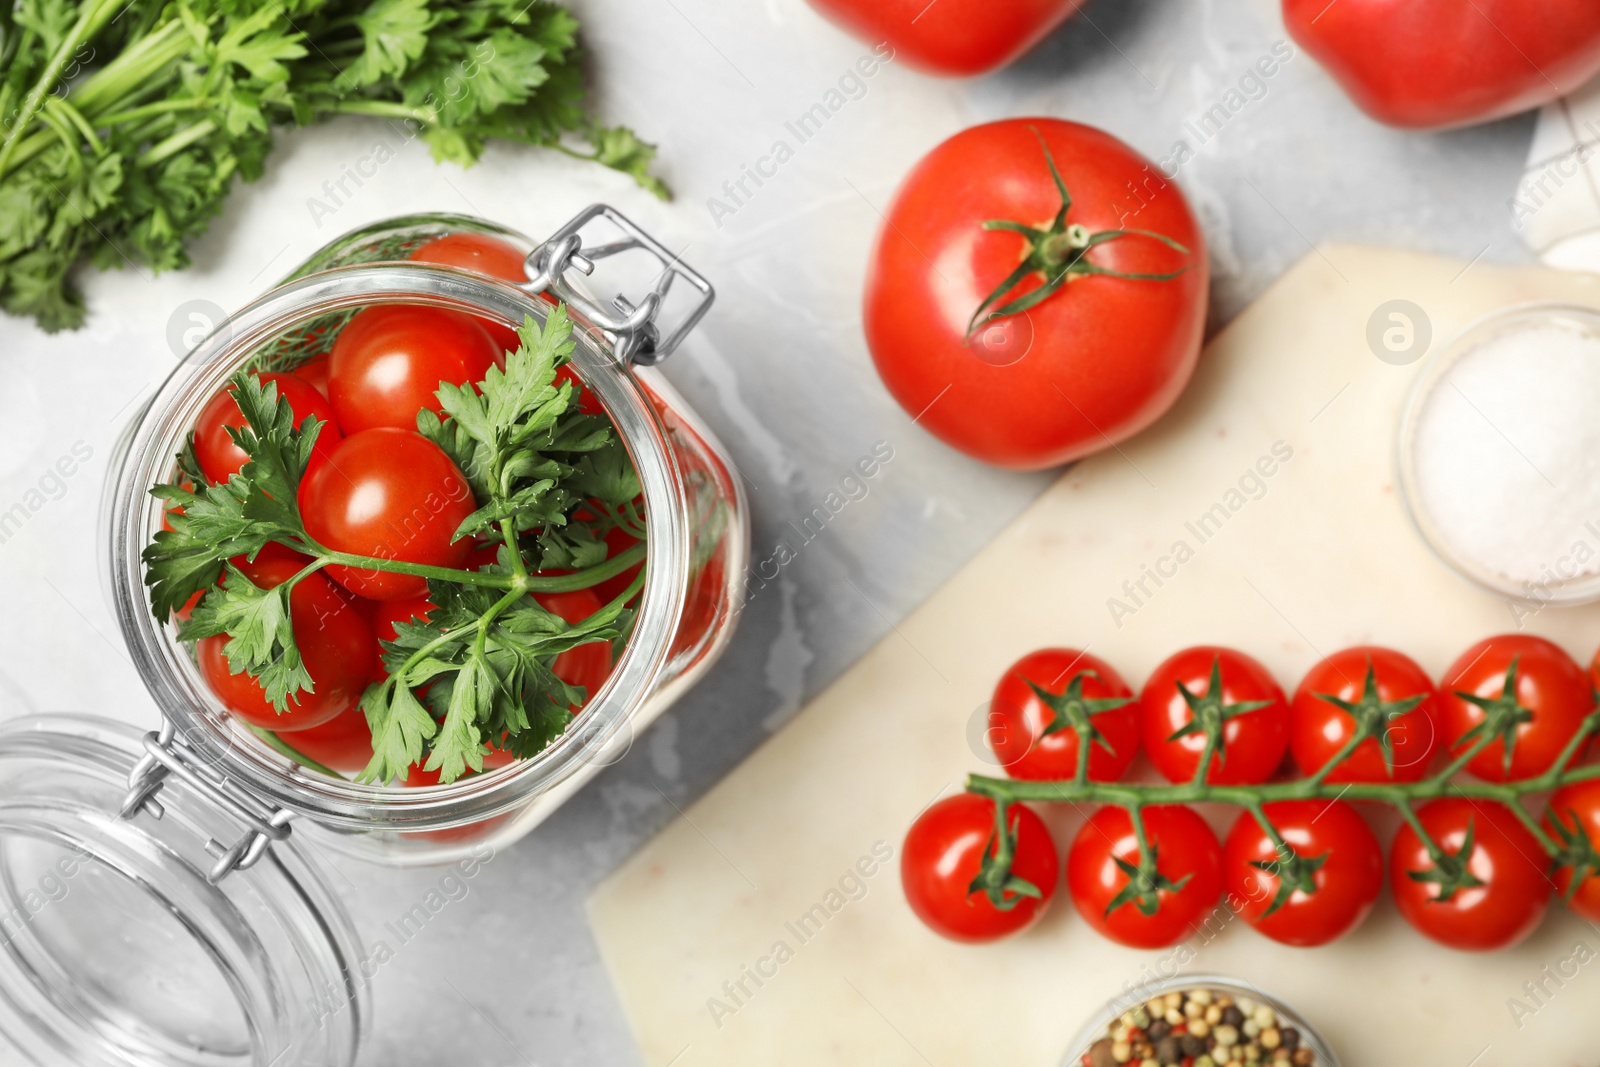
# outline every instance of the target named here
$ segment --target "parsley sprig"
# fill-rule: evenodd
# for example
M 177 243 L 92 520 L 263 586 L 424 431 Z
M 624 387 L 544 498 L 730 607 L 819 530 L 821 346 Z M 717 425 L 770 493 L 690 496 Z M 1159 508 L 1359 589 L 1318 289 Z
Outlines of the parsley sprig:
M 545 146 L 622 171 L 662 198 L 667 190 L 648 170 L 656 150 L 623 127 L 602 127 L 586 113 L 576 18 L 552 0 L 183 0 L 142 4 L 121 0 L 31 0 L 0 5 L 0 307 L 54 330 L 80 325 L 86 311 L 70 277 L 78 262 L 166 270 L 188 266 L 185 242 L 206 230 L 236 178 L 260 178 L 276 131 L 348 114 L 388 119 L 402 138 L 421 137 L 437 159 L 470 166 L 492 139 Z
M 372 731 L 374 755 L 359 779 L 386 784 L 419 764 L 447 783 L 481 769 L 490 743 L 522 759 L 538 753 L 562 733 L 587 694 L 557 677 L 550 666 L 558 654 L 589 642 L 621 640 L 630 632 L 634 612 L 626 607 L 643 583 L 642 572 L 621 595 L 575 625 L 542 607 L 530 594 L 586 588 L 623 572 L 646 557 L 643 543 L 607 559 L 604 535 L 615 525 L 642 539 L 637 472 L 608 420 L 576 410 L 572 382 L 556 380 L 574 349 L 571 320 L 560 306 L 540 325 L 525 319 L 519 348 L 473 388 L 441 383 L 442 418 L 427 410 L 418 415 L 418 431 L 440 445 L 466 474 L 479 506 L 457 529 L 456 538 L 487 537 L 500 541 L 497 563 L 472 571 L 334 552 L 306 534 L 296 497 L 322 425 L 312 418 L 296 429 L 292 409 L 274 385 L 242 371 L 230 383 L 246 425 L 228 431 L 249 461 L 224 484 L 208 485 L 188 449 L 178 459 L 176 480 L 150 490 L 168 505 L 167 528 L 157 532 L 143 554 L 153 613 L 163 621 L 199 591 L 204 594 L 178 632 L 183 641 L 225 634 L 229 668 L 256 676 L 280 713 L 312 683 L 295 642 L 288 601 L 295 584 L 331 563 L 422 575 L 434 606 L 427 622 L 401 623 L 382 649 L 387 678 L 368 687 L 361 704 Z M 256 587 L 232 559 L 257 553 L 274 541 L 312 558 L 300 572 L 270 590 Z

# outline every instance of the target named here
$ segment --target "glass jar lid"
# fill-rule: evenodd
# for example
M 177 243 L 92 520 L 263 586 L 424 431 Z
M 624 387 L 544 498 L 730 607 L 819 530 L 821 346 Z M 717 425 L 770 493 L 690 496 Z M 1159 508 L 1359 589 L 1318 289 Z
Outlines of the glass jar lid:
M 0 1044 L 6 1061 L 81 1067 L 221 1067 L 234 1064 L 335 1067 L 352 1063 L 368 1020 L 368 1006 L 357 935 L 314 861 L 293 841 L 279 841 L 249 869 L 212 882 L 216 858 L 239 836 L 239 827 L 182 779 L 169 779 L 156 800 L 123 818 L 130 776 L 146 752 L 145 740 L 132 727 L 86 716 L 50 714 L 0 724 Z

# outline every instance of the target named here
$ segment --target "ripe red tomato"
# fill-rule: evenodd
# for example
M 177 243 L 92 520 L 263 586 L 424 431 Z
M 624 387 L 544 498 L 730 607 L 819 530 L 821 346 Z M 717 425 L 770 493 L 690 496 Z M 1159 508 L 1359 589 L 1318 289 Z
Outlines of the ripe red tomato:
M 358 312 L 336 337 L 329 356 L 328 389 L 331 404 L 346 434 L 383 426 L 414 431 L 419 409 L 441 410 L 436 393 L 441 383 L 463 384 L 480 382 L 502 352 L 475 318 L 452 310 L 414 305 L 377 305 Z
M 1155 855 L 1155 871 L 1141 874 L 1138 842 L 1129 814 L 1122 808 L 1108 805 L 1099 809 L 1078 832 L 1069 851 L 1066 867 L 1067 882 L 1077 910 L 1092 927 L 1115 942 L 1135 948 L 1161 948 L 1189 937 L 1217 903 L 1222 889 L 1221 849 L 1209 825 L 1192 810 L 1183 806 L 1155 806 L 1142 809 L 1147 836 Z
M 360 606 L 374 632 L 374 636 L 381 641 L 394 641 L 397 637 L 395 623 L 426 622 L 435 605 L 425 595 L 420 597 L 385 601 L 363 600 Z
M 1589 675 L 1560 648 L 1543 638 L 1519 634 L 1495 636 L 1470 647 L 1446 672 L 1440 685 L 1440 725 L 1448 753 L 1454 757 L 1473 745 L 1486 730 L 1495 739 L 1468 763 L 1467 768 L 1479 778 L 1496 782 L 1534 777 L 1550 769 L 1595 705 Z M 1506 752 L 1506 736 L 1512 737 L 1511 752 Z
M 1265 804 L 1263 811 L 1295 855 L 1286 862 L 1278 856 L 1276 845 L 1249 811 L 1239 814 L 1223 848 L 1228 894 L 1248 923 L 1267 937 L 1286 944 L 1305 947 L 1330 943 L 1359 926 L 1378 898 L 1384 881 L 1383 857 L 1375 835 L 1352 806 L 1341 801 L 1301 800 Z
M 1008 826 L 1014 846 L 1010 872 L 1038 894 L 1008 890 L 1000 894 L 1004 904 L 998 908 L 982 888 L 974 889 L 984 855 L 998 855 L 994 800 L 964 792 L 935 802 L 916 819 L 906 835 L 901 854 L 901 885 L 912 910 L 930 929 L 952 940 L 976 943 L 1000 939 L 1027 927 L 1041 915 L 1054 894 L 1059 876 L 1057 851 L 1041 818 L 1021 803 L 1008 806 Z
M 1435 800 L 1416 810 L 1420 823 L 1441 849 L 1444 862 L 1441 868 L 1411 826 L 1401 826 L 1391 847 L 1389 881 L 1400 912 L 1413 927 L 1434 940 L 1454 948 L 1483 951 L 1508 947 L 1522 940 L 1537 926 L 1547 907 L 1552 882 L 1546 874 L 1547 856 L 1534 835 L 1503 806 L 1491 801 L 1454 797 Z M 1459 872 L 1464 880 L 1454 885 L 1442 884 L 1440 879 Z
M 526 254 L 507 241 L 481 234 L 469 233 L 453 233 L 433 240 L 413 251 L 409 257 L 412 261 L 433 263 L 460 268 L 515 283 L 522 283 L 528 280 L 525 266 Z M 495 343 L 497 353 L 516 350 L 521 343 L 516 331 L 510 327 L 485 318 L 478 318 L 479 322 Z
M 1376 646 L 1358 646 L 1332 654 L 1315 665 L 1302 680 L 1293 698 L 1290 720 L 1290 748 L 1299 770 L 1310 777 L 1338 755 L 1356 734 L 1361 717 L 1369 721 L 1370 736 L 1325 777 L 1328 782 L 1416 782 L 1425 776 L 1438 745 L 1436 717 L 1438 700 L 1433 683 L 1422 668 L 1402 653 Z
M 477 507 L 465 477 L 441 449 L 414 431 L 382 428 L 360 431 L 341 441 L 325 463 L 311 469 L 299 488 L 299 505 L 308 535 L 327 548 L 352 554 L 445 567 L 461 567 L 471 546 L 469 540 L 451 541 L 456 529 Z M 332 564 L 322 572 L 357 595 L 376 600 L 403 600 L 427 595 L 426 580 L 417 576 Z
M 924 0 L 810 0 L 814 8 L 834 23 L 863 42 L 876 45 L 875 53 L 885 61 L 892 60 L 929 74 L 956 77 L 978 75 L 999 68 L 1024 54 L 1081 7 L 1084 0 L 1012 0 L 1002 5 L 975 0 L 943 0 L 933 5 Z M 864 57 L 857 65 L 864 72 L 877 70 L 872 60 Z
M 295 731 L 284 741 L 297 751 L 331 769 L 346 773 L 357 773 L 366 767 L 373 755 L 371 733 L 364 711 L 358 706 L 342 712 L 321 725 Z
M 1288 710 L 1283 693 L 1266 668 L 1251 656 L 1228 648 L 1201 646 L 1180 651 L 1155 669 L 1140 694 L 1143 742 L 1153 764 L 1171 782 L 1190 782 L 1198 772 L 1207 740 L 1207 730 L 1220 727 L 1221 744 L 1205 781 L 1215 784 L 1256 784 L 1267 780 L 1281 764 L 1288 746 Z
M 199 414 L 194 431 L 194 451 L 202 471 L 212 484 L 223 483 L 246 464 L 249 456 L 233 442 L 226 427 L 243 427 L 246 421 L 232 395 L 233 390 L 230 386 L 211 399 Z M 332 406 L 315 388 L 302 379 L 290 374 L 268 372 L 256 375 L 263 385 L 276 384 L 280 397 L 287 400 L 295 416 L 297 426 L 302 426 L 307 418 L 316 418 L 323 423 L 314 447 L 312 463 L 316 464 L 330 452 L 342 437 Z
M 1586 0 L 1369 0 L 1283 0 L 1284 19 L 1291 36 L 1322 65 L 1361 108 L 1380 121 L 1400 127 L 1434 128 L 1485 122 L 1539 106 L 1575 90 L 1600 70 L 1600 6 Z
M 1588 855 L 1591 861 L 1600 849 L 1600 778 L 1563 786 L 1551 798 L 1544 820 L 1545 831 L 1553 839 Z M 1554 875 L 1556 893 L 1566 900 L 1572 909 L 1592 923 L 1600 923 L 1600 870 L 1591 862 L 1583 864 L 1579 872 L 1570 864 L 1560 865 Z M 1575 889 L 1571 884 L 1576 873 L 1580 882 Z
M 1069 649 L 1052 648 L 1031 652 L 1010 666 L 997 684 L 989 708 L 988 741 L 1010 777 L 1028 780 L 1070 779 L 1076 774 L 1080 735 L 1074 722 L 1085 722 L 1092 728 L 1088 775 L 1094 781 L 1116 781 L 1124 775 L 1138 752 L 1140 729 L 1139 707 L 1130 687 L 1110 665 L 1090 654 Z
M 291 372 L 294 376 L 310 384 L 325 398 L 327 394 L 328 362 L 328 356 L 325 352 L 314 356 L 296 368 Z
M 865 336 L 879 374 L 895 399 L 927 429 L 955 448 L 993 464 L 1029 470 L 1060 465 L 1119 442 L 1142 430 L 1168 409 L 1188 382 L 1198 357 L 1206 311 L 1208 272 L 1204 238 L 1180 190 L 1124 143 L 1094 128 L 1053 118 L 1009 119 L 967 129 L 942 143 L 915 165 L 890 204 L 869 262 L 864 299 Z M 1055 276 L 1070 266 L 1071 280 L 1036 305 L 973 328 L 977 314 L 998 289 L 1008 298 L 1038 298 L 1046 283 L 1045 262 Z M 1029 260 L 1035 238 L 1009 229 L 985 228 L 988 220 L 1007 220 L 1033 229 L 1039 249 Z M 1073 200 L 1067 210 L 1052 172 L 1052 160 Z M 1126 277 L 1107 272 L 1168 275 L 1165 280 Z M 1141 230 L 1108 241 L 1103 235 L 1118 230 Z M 1047 240 L 1039 228 L 1062 230 Z
M 278 732 L 297 731 L 318 726 L 355 707 L 374 671 L 378 648 L 369 626 L 356 610 L 343 600 L 319 572 L 302 578 L 290 593 L 290 613 L 295 643 L 313 683 L 313 690 L 290 697 L 288 710 L 280 714 L 266 698 L 265 691 L 253 675 L 232 672 L 223 649 L 229 638 L 223 635 L 204 638 L 196 643 L 196 659 L 202 675 L 224 706 L 250 724 Z M 262 552 L 253 563 L 240 560 L 234 562 L 251 581 L 262 588 L 273 588 L 301 570 L 299 561 Z
M 609 677 L 613 667 L 610 641 L 602 640 L 587 643 L 558 654 L 552 664 L 552 672 L 568 684 L 585 688 L 588 698 L 593 698 Z M 599 611 L 603 605 L 597 594 L 590 588 L 575 591 L 552 593 L 538 592 L 531 594 L 540 605 L 570 624 L 580 623 Z

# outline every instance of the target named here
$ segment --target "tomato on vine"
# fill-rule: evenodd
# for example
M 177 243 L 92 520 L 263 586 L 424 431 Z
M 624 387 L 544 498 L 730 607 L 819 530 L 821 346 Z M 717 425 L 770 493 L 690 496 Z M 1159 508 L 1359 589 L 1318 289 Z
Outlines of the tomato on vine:
M 1267 803 L 1261 811 L 1286 848 L 1282 849 L 1250 811 L 1239 814 L 1224 845 L 1224 866 L 1230 900 L 1238 903 L 1241 915 L 1255 930 L 1280 943 L 1304 947 L 1326 944 L 1359 927 L 1378 898 L 1384 881 L 1383 855 L 1375 836 L 1357 811 L 1344 801 L 1296 800 Z
M 1302 680 L 1291 704 L 1290 749 L 1300 772 L 1308 776 L 1320 773 L 1343 752 L 1345 756 L 1322 776 L 1328 782 L 1419 782 L 1426 774 L 1438 745 L 1437 695 L 1430 677 L 1410 658 L 1389 648 L 1361 646 L 1338 651 L 1315 664 Z M 1359 731 L 1365 738 L 1347 753 Z
M 912 910 L 930 929 L 954 941 L 990 942 L 1022 930 L 1039 917 L 1053 896 L 1059 876 L 1057 852 L 1043 821 L 1028 807 L 1016 803 L 1004 809 L 1005 823 L 998 823 L 995 801 L 964 792 L 935 802 L 914 821 L 902 845 L 900 870 L 903 890 Z
M 1552 768 L 1596 706 L 1589 675 L 1563 650 L 1548 640 L 1530 635 L 1514 634 L 1492 637 L 1467 649 L 1445 673 L 1441 686 L 1440 723 L 1449 755 L 1458 758 L 1477 747 L 1466 768 L 1481 779 L 1497 782 L 1534 777 Z
M 1088 741 L 1088 777 L 1095 781 L 1116 781 L 1124 775 L 1138 752 L 1140 728 L 1138 704 L 1130 687 L 1108 663 L 1085 652 L 1051 647 L 1027 654 L 1005 670 L 990 701 L 987 737 L 997 759 L 1012 778 L 1035 780 L 1073 778 L 1084 738 Z
M 1147 849 L 1142 851 L 1138 831 L 1127 809 L 1108 804 L 1094 813 L 1074 838 L 1066 863 L 1066 879 L 1076 907 L 1085 920 L 1105 937 L 1134 948 L 1168 947 L 1189 936 L 1218 901 L 1223 886 L 1221 849 L 1210 826 L 1191 809 L 1180 805 L 1147 807 L 1141 810 Z
M 1213 784 L 1252 784 L 1266 781 L 1281 764 L 1288 746 L 1288 709 L 1281 689 L 1263 664 L 1242 652 L 1215 646 L 1199 646 L 1179 652 L 1154 669 L 1140 695 L 1143 744 L 1153 763 L 1170 782 L 1194 781 L 1205 761 L 1210 760 L 1205 782 Z
M 1600 779 L 1590 779 L 1561 787 L 1550 799 L 1543 823 L 1546 834 L 1558 843 L 1559 850 L 1555 858 L 1555 890 L 1576 913 L 1593 923 L 1600 923 L 1600 849 Z
M 1402 917 L 1415 928 L 1432 939 L 1453 948 L 1482 951 L 1504 948 L 1520 942 L 1536 927 L 1546 911 L 1551 888 L 1546 854 L 1540 842 L 1512 812 L 1498 802 L 1460 797 L 1448 797 L 1429 802 L 1415 811 L 1416 822 L 1432 841 L 1431 846 L 1410 823 L 1401 827 L 1390 849 L 1389 883 Z

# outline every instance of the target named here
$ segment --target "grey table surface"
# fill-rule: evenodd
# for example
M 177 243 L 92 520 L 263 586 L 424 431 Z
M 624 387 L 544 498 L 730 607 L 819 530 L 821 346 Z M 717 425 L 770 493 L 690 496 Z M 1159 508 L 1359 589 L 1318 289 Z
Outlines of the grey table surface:
M 0 583 L 15 608 L 0 615 L 0 714 L 85 710 L 150 725 L 155 711 L 126 657 L 103 591 L 98 515 L 107 459 L 119 430 L 173 364 L 168 329 L 202 301 L 235 308 L 342 229 L 418 209 L 473 212 L 542 236 L 587 202 L 605 199 L 637 217 L 717 283 L 718 305 L 666 371 L 727 444 L 750 484 L 756 559 L 767 555 L 877 440 L 891 443 L 895 457 L 854 504 L 749 604 L 729 653 L 705 681 L 543 827 L 493 860 L 374 980 L 376 1021 L 361 1063 L 630 1064 L 639 1059 L 589 930 L 583 900 L 600 879 L 755 748 L 982 546 L 1042 489 L 1050 477 L 984 469 L 922 434 L 879 386 L 860 335 L 859 293 L 869 242 L 900 175 L 931 146 L 967 125 L 1012 115 L 1055 115 L 1102 126 L 1157 159 L 1186 139 L 1195 153 L 1177 177 L 1206 225 L 1214 271 L 1211 330 L 1217 330 L 1318 241 L 1361 241 L 1511 263 L 1528 259 L 1506 208 L 1532 132 L 1530 116 L 1446 134 L 1401 134 L 1365 119 L 1306 55 L 1298 53 L 1203 145 L 1184 126 L 1220 100 L 1285 33 L 1273 0 L 1099 0 L 1009 70 L 965 83 L 929 79 L 890 63 L 732 215 L 707 205 L 868 51 L 791 0 L 574 0 L 592 46 L 598 110 L 662 144 L 661 169 L 677 199 L 660 205 L 622 178 L 545 152 L 495 147 L 470 171 L 432 164 L 423 146 L 381 123 L 352 120 L 283 137 L 263 181 L 236 191 L 186 272 L 154 277 L 128 270 L 84 278 L 94 315 L 84 330 L 48 337 L 20 320 L 0 320 L 0 511 L 27 497 L 56 459 L 81 440 L 94 457 L 0 544 Z M 369 937 L 411 906 L 439 876 L 339 862 L 335 879 Z M 332 200 L 325 183 L 390 153 L 353 195 Z

